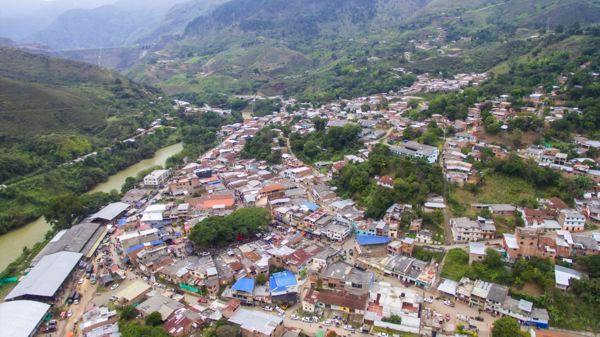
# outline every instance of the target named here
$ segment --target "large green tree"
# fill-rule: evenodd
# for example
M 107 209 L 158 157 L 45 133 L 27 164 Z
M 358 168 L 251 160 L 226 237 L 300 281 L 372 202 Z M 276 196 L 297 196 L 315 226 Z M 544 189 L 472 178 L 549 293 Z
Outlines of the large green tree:
M 521 332 L 519 323 L 515 319 L 511 317 L 505 316 L 495 321 L 492 328 L 492 337 L 514 337 L 525 336 L 524 332 Z

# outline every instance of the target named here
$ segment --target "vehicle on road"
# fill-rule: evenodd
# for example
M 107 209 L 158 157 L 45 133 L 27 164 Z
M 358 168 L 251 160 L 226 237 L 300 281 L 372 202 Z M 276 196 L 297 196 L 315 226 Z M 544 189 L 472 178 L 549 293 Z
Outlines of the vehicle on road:
M 454 303 L 449 300 L 445 300 L 444 299 L 443 304 L 450 307 L 454 307 L 455 305 Z
M 73 313 L 72 309 L 71 311 L 70 309 L 67 313 L 67 317 L 70 317 L 68 318 L 72 317 Z
M 113 290 L 117 289 L 119 287 L 119 283 L 114 283 L 111 287 L 110 289 Z
M 264 307 L 263 310 L 267 311 L 271 311 L 275 310 L 270 306 L 269 307 L 268 305 Z
M 354 327 L 353 327 L 350 325 L 345 325 L 344 328 L 345 330 L 353 332 L 355 331 Z
M 289 317 L 293 320 L 297 320 L 300 318 L 295 314 L 293 314 Z
M 426 297 L 425 299 L 424 297 L 424 302 L 431 304 L 433 303 L 433 297 Z
M 307 322 L 310 323 L 311 321 L 312 320 L 308 317 L 303 317 L 302 320 L 303 322 Z
M 384 332 L 380 332 L 376 335 L 379 337 L 388 337 L 388 334 Z

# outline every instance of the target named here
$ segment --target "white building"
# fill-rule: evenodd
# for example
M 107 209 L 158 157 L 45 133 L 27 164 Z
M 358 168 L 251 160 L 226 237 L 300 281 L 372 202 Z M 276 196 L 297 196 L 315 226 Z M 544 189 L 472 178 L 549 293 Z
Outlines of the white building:
M 572 210 L 562 210 L 558 217 L 558 221 L 564 231 L 565 230 L 572 232 L 583 231 L 585 227 L 585 223 L 586 219 L 584 215 L 579 212 Z
M 351 228 L 349 226 L 338 224 L 331 224 L 326 227 L 323 230 L 324 235 L 329 239 L 335 241 L 343 241 L 350 236 L 351 232 Z
M 407 156 L 424 159 L 430 163 L 434 163 L 437 161 L 439 154 L 439 150 L 435 147 L 423 144 L 418 143 L 413 141 L 408 141 L 398 145 L 389 147 L 391 152 L 396 155 L 401 156 Z
M 165 183 L 169 178 L 171 174 L 171 170 L 165 170 L 161 169 L 159 170 L 155 170 L 149 174 L 145 176 L 143 181 L 145 186 L 152 187 L 158 187 L 165 184 Z
M 453 236 L 453 240 L 456 242 L 470 242 L 494 238 L 496 229 L 492 221 L 482 218 L 480 218 L 476 221 L 463 217 L 459 218 L 451 218 L 450 221 L 451 229 Z

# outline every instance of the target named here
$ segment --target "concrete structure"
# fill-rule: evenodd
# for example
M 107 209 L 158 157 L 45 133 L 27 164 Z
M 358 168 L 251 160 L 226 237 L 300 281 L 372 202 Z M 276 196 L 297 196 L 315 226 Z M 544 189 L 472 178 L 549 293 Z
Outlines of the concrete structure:
M 450 221 L 451 229 L 453 236 L 453 240 L 456 242 L 467 242 L 476 241 L 494 238 L 496 229 L 494 225 L 485 219 L 480 218 L 476 221 L 463 217 L 459 218 L 451 218 Z
M 161 169 L 159 170 L 155 170 L 144 177 L 143 182 L 145 186 L 155 188 L 159 187 L 165 184 L 166 182 L 169 178 L 171 174 L 171 170 L 165 170 Z
M 566 230 L 570 232 L 577 232 L 585 230 L 585 225 L 586 219 L 584 215 L 579 212 L 572 210 L 561 210 L 558 216 L 558 221 L 561 226 L 563 230 Z

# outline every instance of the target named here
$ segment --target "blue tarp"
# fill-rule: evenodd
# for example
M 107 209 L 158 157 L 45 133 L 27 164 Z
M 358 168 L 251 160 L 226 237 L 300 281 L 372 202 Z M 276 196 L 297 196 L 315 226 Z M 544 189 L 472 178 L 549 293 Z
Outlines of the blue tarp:
M 297 282 L 295 274 L 286 270 L 281 272 L 273 273 L 270 275 L 269 284 L 271 292 L 279 292 L 286 291 L 291 286 L 296 286 Z
M 125 225 L 127 222 L 127 218 L 123 217 L 123 218 L 118 219 L 117 224 L 119 227 Z
M 319 209 L 320 207 L 316 204 L 312 202 L 308 201 L 304 203 L 303 202 L 303 206 L 305 206 L 311 211 L 315 211 Z
M 360 246 L 377 245 L 386 244 L 391 241 L 389 237 L 381 236 L 360 235 L 356 235 L 356 240 Z
M 242 278 L 237 281 L 231 288 L 235 291 L 240 291 L 248 293 L 252 293 L 253 291 L 255 282 L 254 279 L 246 278 Z
M 128 248 L 127 251 L 129 253 L 133 251 L 138 250 L 144 248 L 146 244 L 140 244 Z M 166 243 L 165 242 L 161 240 L 157 240 L 149 243 L 149 245 L 156 246 L 162 245 Z

